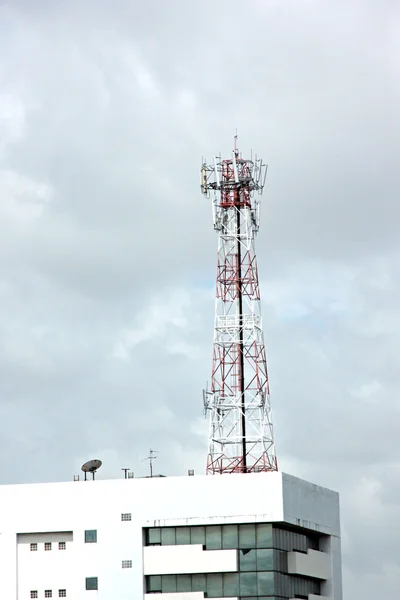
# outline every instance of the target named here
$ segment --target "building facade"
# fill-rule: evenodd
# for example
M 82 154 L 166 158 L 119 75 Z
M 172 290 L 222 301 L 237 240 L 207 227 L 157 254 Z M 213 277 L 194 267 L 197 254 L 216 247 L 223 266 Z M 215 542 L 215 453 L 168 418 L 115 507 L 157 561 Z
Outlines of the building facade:
M 0 522 L 1 598 L 20 600 L 35 598 L 68 598 L 76 600 L 199 600 L 203 598 L 257 600 L 290 600 L 296 598 L 311 600 L 342 600 L 341 575 L 339 500 L 336 493 L 281 472 L 224 476 L 206 476 L 85 481 L 60 483 L 0 486 Z

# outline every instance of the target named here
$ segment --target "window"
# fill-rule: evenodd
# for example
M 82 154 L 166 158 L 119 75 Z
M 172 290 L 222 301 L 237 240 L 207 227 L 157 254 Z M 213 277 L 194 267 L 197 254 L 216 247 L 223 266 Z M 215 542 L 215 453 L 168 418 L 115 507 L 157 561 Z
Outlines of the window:
M 256 532 L 254 524 L 241 524 L 239 527 L 239 548 L 256 548 Z
M 147 541 L 148 545 L 160 545 L 161 543 L 161 532 L 160 528 L 152 528 L 148 530 L 148 537 Z
M 122 568 L 132 568 L 132 560 L 122 560 Z
M 97 530 L 85 530 L 85 543 L 97 543 Z
M 206 550 L 218 550 L 222 548 L 222 535 L 221 526 L 218 525 L 214 526 L 210 526 L 206 527 Z
M 239 547 L 238 538 L 238 525 L 225 525 L 222 529 L 222 545 L 223 549 L 235 549 Z
M 37 599 L 38 597 L 38 591 L 36 590 L 31 590 L 30 593 L 30 598 L 33 599 Z
M 66 542 L 62 541 L 63 542 L 59 542 L 58 546 L 59 550 L 66 550 Z
M 45 598 L 52 598 L 52 590 L 45 590 Z
M 38 549 L 38 544 L 36 543 L 31 543 L 30 546 L 30 551 L 37 551 Z
M 205 527 L 203 526 L 199 526 L 195 527 L 191 527 L 191 544 L 198 544 L 205 545 L 206 541 L 205 540 Z
M 131 513 L 122 513 L 121 516 L 121 521 L 130 521 L 132 520 L 132 516 Z
M 188 527 L 177 527 L 176 530 L 176 544 L 179 545 L 189 545 L 190 543 L 190 528 Z
M 257 595 L 257 573 L 240 573 L 239 579 L 240 585 L 240 595 L 243 596 Z M 263 573 L 259 575 L 264 575 Z M 273 573 L 270 574 L 273 576 Z
M 223 584 L 224 596 L 239 597 L 239 573 L 223 573 Z
M 161 575 L 156 575 L 154 576 L 149 576 L 147 579 L 147 592 L 149 593 L 162 592 Z
M 176 537 L 175 528 L 173 527 L 166 527 L 161 529 L 161 544 L 164 545 L 175 545 L 176 543 Z
M 191 592 L 192 590 L 192 586 L 191 575 L 178 575 L 177 578 L 177 593 Z
M 273 534 L 272 525 L 268 524 L 262 524 L 256 524 L 256 542 L 257 548 L 273 548 Z
M 163 575 L 162 578 L 162 593 L 176 593 L 177 591 L 176 575 Z
M 51 551 L 52 547 L 52 543 L 50 542 L 45 542 L 44 547 L 45 551 Z
M 66 597 L 66 589 L 59 589 L 59 597 L 64 598 Z
M 239 551 L 239 562 L 240 566 L 239 569 L 242 573 L 242 571 L 256 571 L 257 565 L 257 551 L 254 549 L 243 549 Z
M 86 580 L 86 590 L 98 590 L 98 577 L 87 577 Z
M 217 573 L 213 574 L 206 574 L 207 586 L 207 597 L 221 597 L 223 596 L 222 573 Z

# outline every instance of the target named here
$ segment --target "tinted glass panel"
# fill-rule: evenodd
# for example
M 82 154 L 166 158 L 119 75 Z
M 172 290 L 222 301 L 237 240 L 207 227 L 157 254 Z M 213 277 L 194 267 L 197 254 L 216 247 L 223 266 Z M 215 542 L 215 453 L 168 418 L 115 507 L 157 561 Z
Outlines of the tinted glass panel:
M 258 594 L 263 595 L 272 594 L 275 592 L 274 587 L 274 572 L 257 572 Z
M 177 592 L 191 592 L 191 576 L 189 575 L 177 575 Z
M 287 559 L 288 553 L 283 551 L 275 550 L 274 553 L 274 568 L 275 570 L 287 573 L 288 572 L 288 568 Z
M 225 525 L 222 529 L 222 549 L 233 549 L 239 547 L 238 538 L 238 525 Z
M 201 526 L 202 527 L 192 527 L 191 530 L 191 544 L 198 544 L 205 545 L 205 528 Z
M 203 574 L 193 574 L 192 577 L 192 591 L 206 591 L 206 576 Z
M 239 551 L 239 571 L 256 571 L 257 567 L 257 555 L 255 549 L 244 549 Z
M 96 577 L 89 577 L 87 578 L 86 579 L 86 590 L 97 590 L 98 588 L 98 578 Z
M 190 528 L 188 527 L 177 527 L 176 530 L 176 544 L 183 545 L 190 544 Z
M 243 596 L 257 595 L 257 573 L 253 572 L 254 573 L 240 573 L 240 595 Z
M 85 543 L 96 543 L 97 541 L 97 530 L 85 530 Z
M 257 548 L 273 548 L 273 540 L 272 525 L 264 524 L 256 524 L 256 540 Z
M 162 528 L 161 531 L 161 541 L 162 545 L 175 545 L 176 541 L 175 536 L 175 528 Z
M 206 529 L 206 550 L 221 549 L 222 547 L 221 526 L 207 526 Z
M 239 548 L 256 548 L 255 529 L 255 524 L 243 524 L 239 526 Z
M 207 580 L 207 593 L 208 597 L 223 597 L 222 574 L 209 574 L 206 576 Z
M 240 592 L 239 591 L 239 573 L 224 573 L 223 576 L 223 596 L 228 597 L 238 597 Z
M 149 529 L 148 532 L 148 543 L 151 544 L 160 544 L 161 542 L 161 532 L 159 528 L 155 528 L 153 529 Z
M 170 592 L 175 593 L 173 592 L 177 592 L 176 575 L 163 575 L 162 578 L 162 593 Z
M 161 576 L 156 575 L 158 576 L 149 576 L 147 580 L 147 591 L 152 592 L 161 592 L 162 588 L 161 583 Z
M 267 549 L 257 549 L 257 571 L 269 571 L 273 570 L 274 566 L 274 551 Z

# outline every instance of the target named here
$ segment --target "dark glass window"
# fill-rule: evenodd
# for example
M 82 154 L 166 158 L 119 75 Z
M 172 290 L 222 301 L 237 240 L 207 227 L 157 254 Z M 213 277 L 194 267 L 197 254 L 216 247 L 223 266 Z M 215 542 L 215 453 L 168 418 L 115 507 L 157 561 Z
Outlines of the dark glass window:
M 256 524 L 256 548 L 273 548 L 273 532 L 272 525 L 266 524 Z
M 206 575 L 204 574 L 193 574 L 192 577 L 192 591 L 202 591 L 206 592 Z
M 240 573 L 240 595 L 243 596 L 257 595 L 257 573 L 254 572 L 250 573 Z
M 205 527 L 203 526 L 199 526 L 197 527 L 191 527 L 191 544 L 200 544 L 204 546 L 206 542 L 205 539 Z
M 226 525 L 222 527 L 222 549 L 234 549 L 239 547 L 238 532 L 238 525 Z
M 85 543 L 97 543 L 97 530 L 85 530 Z
M 171 528 L 162 528 L 161 531 L 161 541 L 162 545 L 175 545 L 176 541 L 175 528 L 169 527 Z
M 87 577 L 86 580 L 86 590 L 98 590 L 98 577 Z
M 186 545 L 190 544 L 190 528 L 188 527 L 177 527 L 176 530 L 176 544 L 179 545 Z
M 161 544 L 161 532 L 160 528 L 153 528 L 148 530 L 148 544 L 150 545 L 155 544 Z
M 257 567 L 257 551 L 254 549 L 243 549 L 239 551 L 239 571 L 256 571 Z
M 274 570 L 283 572 L 287 573 L 288 572 L 288 568 L 287 559 L 288 553 L 283 551 L 275 550 L 274 553 Z
M 239 573 L 223 573 L 223 596 L 228 597 L 239 597 Z
M 206 529 L 206 549 L 211 550 L 222 549 L 222 537 L 221 526 L 207 526 Z
M 191 575 L 177 575 L 177 592 L 190 592 L 192 591 L 191 580 Z
M 163 575 L 162 578 L 162 593 L 175 593 L 177 592 L 177 588 L 176 575 Z
M 147 591 L 150 592 L 161 592 L 162 590 L 161 577 L 160 575 L 155 575 L 153 576 L 149 576 L 147 579 Z
M 258 595 L 264 595 L 272 594 L 275 592 L 274 579 L 274 572 L 257 572 L 257 577 Z
M 206 578 L 207 580 L 207 597 L 221 597 L 223 596 L 222 573 L 216 574 L 207 574 Z
M 255 524 L 241 524 L 239 527 L 239 548 L 255 548 L 256 546 Z
M 255 552 L 257 552 L 257 571 L 272 571 L 274 568 L 274 551 L 271 549 L 259 549 Z

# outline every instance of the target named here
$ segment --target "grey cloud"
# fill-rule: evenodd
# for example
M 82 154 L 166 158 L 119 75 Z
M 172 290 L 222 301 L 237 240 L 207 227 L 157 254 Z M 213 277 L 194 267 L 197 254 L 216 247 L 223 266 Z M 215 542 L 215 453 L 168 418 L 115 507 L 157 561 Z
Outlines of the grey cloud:
M 237 1 L 190 3 L 186 1 L 131 3 L 19 1 L 0 6 L 0 83 L 0 431 L 3 450 L 0 461 L 3 482 L 40 481 L 71 478 L 85 459 L 96 455 L 104 460 L 103 476 L 116 477 L 124 465 L 145 474 L 148 447 L 159 447 L 158 470 L 176 474 L 205 467 L 207 424 L 203 418 L 201 390 L 210 374 L 216 241 L 209 202 L 200 196 L 198 172 L 202 156 L 230 152 L 236 126 L 242 151 L 255 150 L 270 164 L 257 249 L 278 455 L 282 468 L 341 491 L 344 539 L 345 597 L 398 599 L 397 531 L 390 525 L 398 519 L 397 453 L 399 301 L 398 220 L 399 90 L 396 58 L 399 9 L 394 2 L 248 1 L 245 8 Z

